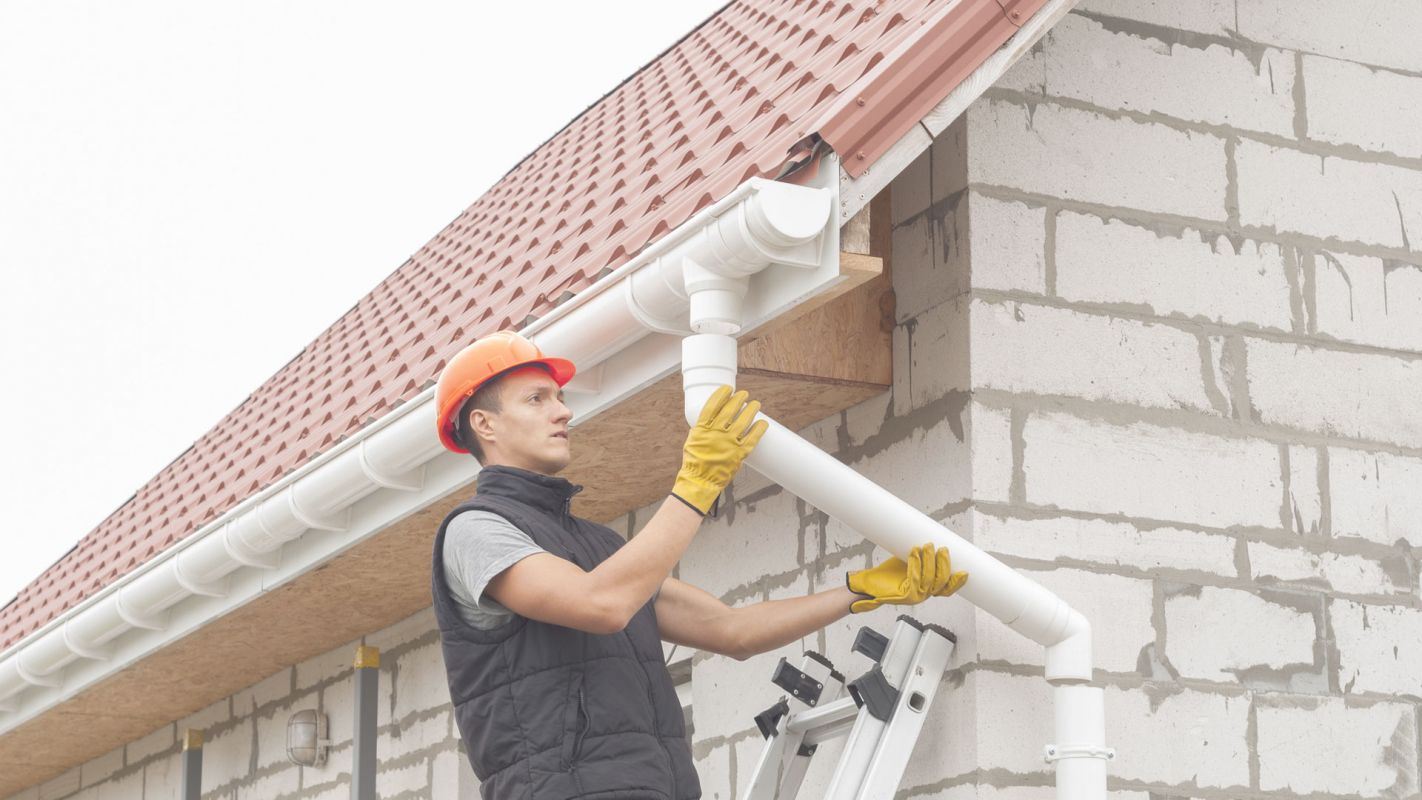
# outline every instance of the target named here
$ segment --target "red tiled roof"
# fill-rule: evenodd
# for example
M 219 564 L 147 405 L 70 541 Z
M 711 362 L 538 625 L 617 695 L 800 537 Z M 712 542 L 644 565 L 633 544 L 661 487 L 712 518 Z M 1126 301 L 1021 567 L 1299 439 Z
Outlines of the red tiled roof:
M 521 163 L 233 411 L 0 610 L 0 649 L 9 646 L 393 407 L 415 396 L 439 374 L 444 358 L 475 337 L 540 316 L 751 176 L 775 176 L 792 148 L 834 109 L 839 95 L 866 75 L 882 77 L 888 56 L 947 5 L 945 0 L 830 2 L 826 0 L 747 0 L 732 3 L 569 124 Z M 959 7 L 995 7 L 993 0 L 964 0 Z M 902 129 L 882 132 L 890 143 L 908 128 Z

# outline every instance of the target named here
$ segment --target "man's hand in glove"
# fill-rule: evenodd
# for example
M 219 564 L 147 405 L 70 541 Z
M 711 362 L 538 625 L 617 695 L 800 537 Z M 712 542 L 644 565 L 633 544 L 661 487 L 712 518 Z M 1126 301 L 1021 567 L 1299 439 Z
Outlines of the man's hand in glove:
M 948 548 L 936 548 L 932 542 L 911 549 L 907 563 L 896 557 L 892 557 L 873 568 L 849 572 L 846 579 L 849 590 L 866 598 L 851 603 L 851 613 L 858 613 L 874 609 L 883 604 L 910 605 L 919 603 L 931 596 L 949 596 L 962 587 L 969 577 L 966 572 L 952 572 Z
M 683 449 L 683 464 L 676 478 L 672 494 L 704 515 L 708 513 L 716 499 L 738 470 L 742 462 L 755 446 L 768 427 L 767 421 L 753 421 L 760 408 L 759 401 L 749 401 L 745 390 L 732 394 L 731 387 L 723 385 L 715 390 L 705 404 L 695 425 L 691 427 Z

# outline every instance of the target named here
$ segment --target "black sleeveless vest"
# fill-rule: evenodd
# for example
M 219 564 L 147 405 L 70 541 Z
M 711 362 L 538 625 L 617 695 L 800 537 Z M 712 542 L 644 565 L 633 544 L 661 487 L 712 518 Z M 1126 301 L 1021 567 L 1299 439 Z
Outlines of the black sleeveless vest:
M 665 664 L 652 601 L 642 607 L 621 633 L 600 636 L 517 616 L 490 631 L 473 628 L 459 616 L 444 579 L 443 544 L 450 519 L 474 508 L 499 514 L 530 536 L 540 547 L 589 571 L 615 552 L 625 541 L 610 529 L 570 515 L 571 497 L 582 488 L 561 479 L 500 465 L 480 471 L 476 495 L 450 512 L 439 529 L 433 552 L 432 591 L 456 722 L 485 800 L 570 800 L 574 798 L 624 798 L 628 800 L 694 800 L 702 795 L 685 734 L 681 708 Z

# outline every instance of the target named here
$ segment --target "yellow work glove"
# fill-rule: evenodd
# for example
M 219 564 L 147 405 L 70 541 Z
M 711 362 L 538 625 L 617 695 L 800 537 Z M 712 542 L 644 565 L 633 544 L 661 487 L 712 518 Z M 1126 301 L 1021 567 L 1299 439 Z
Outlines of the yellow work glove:
M 847 586 L 853 592 L 866 598 L 851 603 L 851 613 L 858 613 L 874 609 L 883 604 L 910 605 L 919 603 L 931 596 L 949 596 L 962 587 L 969 577 L 966 572 L 952 572 L 949 550 L 930 543 L 911 549 L 907 563 L 896 557 L 891 557 L 874 568 L 849 572 L 846 577 Z
M 691 427 L 683 448 L 683 464 L 677 475 L 672 494 L 704 515 L 708 513 L 716 499 L 738 470 L 742 462 L 755 446 L 768 427 L 764 420 L 752 423 L 760 408 L 759 401 L 749 401 L 745 390 L 732 394 L 731 387 L 723 385 L 715 390 L 705 404 L 695 425 Z

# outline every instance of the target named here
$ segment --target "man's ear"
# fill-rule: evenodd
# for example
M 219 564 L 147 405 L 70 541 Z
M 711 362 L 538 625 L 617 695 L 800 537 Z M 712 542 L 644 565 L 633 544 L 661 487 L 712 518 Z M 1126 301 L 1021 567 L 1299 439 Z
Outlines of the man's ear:
M 494 428 L 492 423 L 496 413 L 483 409 L 474 408 L 470 410 L 467 418 L 468 430 L 482 444 L 487 441 L 496 439 Z

